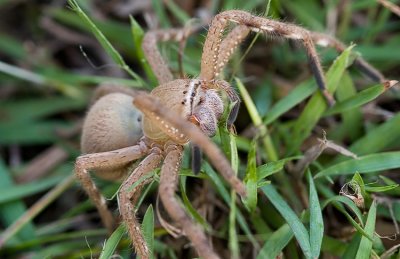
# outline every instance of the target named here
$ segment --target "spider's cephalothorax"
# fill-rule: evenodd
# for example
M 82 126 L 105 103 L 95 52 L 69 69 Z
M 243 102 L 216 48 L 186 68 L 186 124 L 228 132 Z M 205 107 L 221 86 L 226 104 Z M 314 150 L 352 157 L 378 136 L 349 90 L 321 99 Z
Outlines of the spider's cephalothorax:
M 181 229 L 183 234 L 188 238 L 201 258 L 219 258 L 212 248 L 201 226 L 189 217 L 175 196 L 184 145 L 190 141 L 203 151 L 215 168 L 238 194 L 245 196 L 245 186 L 236 176 L 229 162 L 219 148 L 208 137 L 214 135 L 224 107 L 219 93 L 223 92 L 234 105 L 227 119 L 227 123 L 230 127 L 237 116 L 239 105 L 239 97 L 227 82 L 218 78 L 222 70 L 239 44 L 252 31 L 287 38 L 301 43 L 306 50 L 311 70 L 321 90 L 328 102 L 333 103 L 333 98 L 326 88 L 322 69 L 314 44 L 332 47 L 339 51 L 344 51 L 345 45 L 333 38 L 319 33 L 311 32 L 299 26 L 252 15 L 243 11 L 233 10 L 222 12 L 215 17 L 210 25 L 203 49 L 199 79 L 174 79 L 170 69 L 158 50 L 156 42 L 169 40 L 182 41 L 194 31 L 189 28 L 151 31 L 146 34 L 143 40 L 143 51 L 159 82 L 159 86 L 150 93 L 134 93 L 120 88 L 115 90 L 108 89 L 88 113 L 82 136 L 82 151 L 90 153 L 77 158 L 75 172 L 85 190 L 98 209 L 102 220 L 110 232 L 114 229 L 115 221 L 107 206 L 106 201 L 96 187 L 89 173 L 90 169 L 100 173 L 101 177 L 114 180 L 125 178 L 118 195 L 119 209 L 137 253 L 144 259 L 150 257 L 150 252 L 143 236 L 141 228 L 135 216 L 135 205 L 144 186 L 152 180 L 151 172 L 161 165 L 159 195 L 166 211 Z M 358 56 L 353 63 L 375 81 L 385 82 L 384 76 Z M 237 25 L 224 37 L 224 31 L 230 22 Z M 134 170 L 130 169 L 132 162 L 145 157 Z M 141 116 L 138 110 L 143 114 L 143 122 L 139 123 Z M 139 138 L 142 129 L 144 135 Z M 391 86 L 396 82 L 390 81 Z
M 206 135 L 211 136 L 215 135 L 217 124 L 223 112 L 224 107 L 223 102 L 216 89 L 210 89 L 204 81 L 196 79 L 178 79 L 162 85 L 154 89 L 150 94 L 159 99 L 165 108 L 200 127 L 200 128 Z M 172 137 L 179 144 L 185 144 L 190 140 L 182 133 L 177 134 L 179 130 L 169 125 L 163 120 L 152 120 L 145 116 L 143 122 L 143 127 L 144 135 L 156 142 L 165 142 Z M 166 133 L 159 128 L 164 126 Z

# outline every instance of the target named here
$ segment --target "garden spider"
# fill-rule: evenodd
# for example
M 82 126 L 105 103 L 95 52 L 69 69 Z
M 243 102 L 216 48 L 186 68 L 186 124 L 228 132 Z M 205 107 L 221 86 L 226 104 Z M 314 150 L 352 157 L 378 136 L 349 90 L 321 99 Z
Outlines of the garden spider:
M 89 174 L 89 170 L 95 170 L 101 177 L 114 180 L 126 177 L 118 194 L 119 209 L 135 248 L 141 258 L 149 258 L 150 253 L 135 215 L 134 205 L 137 201 L 143 186 L 151 180 L 147 175 L 163 161 L 160 174 L 159 195 L 166 211 L 181 228 L 201 258 L 219 258 L 212 248 L 202 228 L 187 215 L 175 196 L 184 145 L 190 141 L 199 147 L 208 157 L 210 161 L 237 193 L 246 196 L 245 186 L 235 175 L 228 161 L 220 150 L 209 138 L 215 134 L 217 123 L 225 109 L 219 91 L 225 92 L 230 100 L 235 103 L 227 122 L 230 126 L 236 118 L 239 106 L 239 98 L 228 82 L 218 78 L 221 71 L 227 63 L 237 47 L 251 31 L 287 38 L 302 43 L 307 53 L 311 68 L 317 83 L 328 102 L 332 104 L 334 100 L 326 90 L 323 73 L 314 44 L 333 47 L 339 51 L 344 51 L 344 45 L 335 39 L 322 34 L 315 33 L 298 26 L 252 15 L 244 11 L 232 10 L 217 14 L 212 21 L 205 41 L 202 55 L 200 76 L 196 79 L 173 79 L 172 74 L 157 48 L 157 41 L 182 41 L 190 32 L 178 29 L 151 31 L 146 34 L 143 41 L 143 50 L 160 84 L 150 94 L 129 92 L 121 93 L 119 89 L 109 91 L 114 93 L 103 96 L 90 110 L 85 121 L 82 138 L 82 153 L 89 153 L 76 158 L 75 172 L 83 187 L 99 211 L 102 221 L 110 231 L 114 228 L 114 219 L 107 207 L 105 198 L 99 192 Z M 377 81 L 384 82 L 384 77 L 361 58 L 357 58 L 355 64 L 368 75 Z M 133 105 L 143 113 L 142 128 L 144 136 L 139 139 L 131 130 L 136 129 L 134 125 L 140 117 Z M 145 157 L 132 172 L 128 169 L 132 161 Z M 237 25 L 223 38 L 224 31 L 230 21 Z

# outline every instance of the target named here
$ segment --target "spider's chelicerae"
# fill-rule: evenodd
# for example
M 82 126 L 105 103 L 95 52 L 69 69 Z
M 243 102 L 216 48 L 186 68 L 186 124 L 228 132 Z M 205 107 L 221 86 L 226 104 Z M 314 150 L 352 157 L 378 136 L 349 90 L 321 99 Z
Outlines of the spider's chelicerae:
M 223 12 L 215 16 L 210 25 L 203 49 L 200 76 L 195 79 L 174 79 L 171 72 L 156 46 L 158 41 L 180 41 L 188 36 L 189 30 L 176 29 L 153 31 L 146 33 L 143 43 L 143 50 L 159 82 L 159 86 L 150 93 L 134 93 L 129 90 L 116 88 L 107 90 L 91 108 L 85 121 L 82 138 L 82 152 L 86 154 L 79 157 L 76 162 L 75 172 L 89 196 L 96 206 L 105 225 L 111 231 L 114 227 L 115 222 L 106 204 L 106 200 L 99 192 L 89 174 L 89 170 L 93 170 L 101 177 L 113 180 L 124 179 L 118 195 L 119 209 L 135 248 L 141 258 L 149 258 L 149 250 L 142 233 L 140 225 L 135 217 L 134 206 L 144 185 L 152 179 L 144 177 L 161 164 L 159 196 L 167 212 L 191 242 L 200 257 L 205 258 L 218 258 L 201 227 L 189 217 L 175 196 L 184 145 L 190 141 L 196 145 L 206 154 L 210 161 L 237 193 L 246 196 L 245 186 L 235 175 L 228 161 L 220 150 L 209 138 L 215 134 L 218 121 L 225 108 L 219 92 L 225 92 L 231 102 L 237 102 L 228 118 L 228 125 L 234 123 L 239 106 L 239 98 L 228 82 L 218 78 L 220 73 L 237 47 L 251 31 L 282 37 L 301 43 L 306 50 L 312 72 L 320 89 L 330 104 L 335 101 L 326 89 L 322 68 L 314 44 L 332 47 L 341 52 L 346 47 L 334 38 L 322 34 L 311 32 L 298 26 L 252 15 L 244 11 L 234 10 Z M 354 64 L 374 80 L 384 82 L 384 77 L 361 58 L 357 58 Z M 128 169 L 132 162 L 145 157 L 131 173 Z M 225 36 L 224 31 L 230 22 L 237 25 Z M 143 115 L 141 130 L 136 130 L 141 116 L 140 111 Z

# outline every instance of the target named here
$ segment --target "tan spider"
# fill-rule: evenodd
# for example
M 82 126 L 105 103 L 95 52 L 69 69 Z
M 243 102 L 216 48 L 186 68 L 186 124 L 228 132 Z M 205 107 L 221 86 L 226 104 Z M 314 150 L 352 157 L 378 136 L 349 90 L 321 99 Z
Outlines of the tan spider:
M 150 93 L 134 93 L 129 90 L 116 88 L 106 90 L 89 112 L 85 121 L 82 139 L 82 153 L 88 153 L 77 158 L 75 172 L 85 190 L 98 209 L 103 223 L 111 232 L 114 228 L 114 219 L 107 207 L 105 198 L 99 192 L 89 174 L 89 170 L 93 170 L 101 177 L 113 180 L 124 180 L 118 195 L 119 209 L 135 248 L 141 258 L 149 258 L 150 254 L 139 224 L 135 216 L 135 205 L 142 189 L 152 179 L 144 177 L 161 164 L 162 160 L 159 190 L 160 198 L 167 212 L 189 239 L 200 257 L 207 258 L 219 258 L 212 248 L 202 228 L 188 216 L 175 196 L 184 145 L 190 141 L 199 147 L 208 157 L 210 161 L 237 193 L 242 196 L 246 194 L 244 185 L 235 175 L 228 161 L 216 145 L 208 137 L 215 134 L 216 128 L 224 108 L 219 92 L 225 92 L 231 101 L 236 103 L 228 119 L 228 125 L 234 123 L 239 107 L 239 98 L 228 82 L 218 78 L 221 71 L 227 63 L 238 45 L 252 31 L 283 37 L 300 42 L 307 52 L 311 68 L 317 83 L 329 103 L 334 103 L 333 97 L 326 91 L 323 73 L 314 44 L 333 47 L 339 51 L 344 51 L 344 45 L 335 39 L 324 35 L 311 32 L 298 26 L 255 16 L 243 11 L 234 10 L 220 13 L 212 21 L 205 41 L 202 55 L 200 76 L 196 79 L 173 79 L 172 74 L 157 48 L 156 43 L 160 41 L 180 41 L 191 33 L 187 30 L 175 29 L 160 31 L 152 31 L 146 34 L 143 43 L 144 52 L 159 82 L 159 86 Z M 354 63 L 375 80 L 384 82 L 384 77 L 359 57 Z M 224 37 L 224 31 L 230 21 L 238 25 Z M 141 115 L 135 107 L 143 113 L 142 125 L 143 135 L 139 140 L 141 133 L 137 125 Z M 133 161 L 145 157 L 133 171 L 129 169 Z

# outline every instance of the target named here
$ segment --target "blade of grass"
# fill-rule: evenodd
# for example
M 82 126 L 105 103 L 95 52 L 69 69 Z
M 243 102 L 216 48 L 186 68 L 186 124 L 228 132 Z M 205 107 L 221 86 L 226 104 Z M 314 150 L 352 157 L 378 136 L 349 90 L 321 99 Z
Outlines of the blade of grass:
M 373 86 L 366 89 L 349 98 L 337 103 L 323 114 L 323 116 L 328 116 L 333 115 L 338 113 L 342 113 L 349 110 L 354 108 L 359 107 L 373 100 L 386 91 L 386 87 L 382 84 L 378 84 L 378 85 Z
M 152 86 L 155 87 L 157 84 L 157 80 L 150 66 L 145 57 L 145 55 L 142 49 L 142 42 L 144 35 L 144 31 L 141 27 L 132 16 L 130 16 L 131 32 L 133 40 L 134 48 L 135 49 L 136 49 L 135 53 L 142 66 L 143 69 L 147 77 L 150 81 Z
M 45 76 L 23 69 L 0 61 L 0 71 L 6 74 L 17 78 L 34 84 L 40 86 L 46 86 L 51 87 L 59 91 L 68 96 L 75 98 L 81 98 L 81 93 L 74 86 L 66 84 L 62 82 L 53 80 L 45 77 Z
M 190 16 L 178 5 L 175 2 L 171 0 L 166 0 L 164 2 L 171 13 L 179 20 L 180 24 L 184 26 L 190 19 Z
M 330 138 L 338 142 L 343 142 L 348 136 L 353 142 L 362 135 L 363 131 L 363 120 L 361 110 L 360 108 L 353 108 L 341 114 L 342 119 L 342 123 L 333 131 L 329 132 L 329 138 Z M 357 92 L 351 77 L 347 70 L 342 77 L 341 83 L 338 87 L 336 92 L 336 96 L 339 102 L 340 102 L 355 95 Z
M 143 234 L 144 237 L 146 241 L 148 248 L 149 248 L 150 258 L 155 258 L 154 255 L 154 214 L 152 205 L 150 205 L 147 209 L 144 216 L 142 224 Z
M 400 112 L 392 118 L 384 123 L 369 131 L 367 134 L 360 138 L 354 143 L 350 146 L 349 150 L 359 155 L 373 153 L 381 151 L 395 141 L 400 139 Z
M 231 201 L 229 205 L 230 206 L 229 219 L 229 246 L 231 253 L 232 258 L 236 259 L 240 258 L 239 242 L 238 239 L 236 227 L 236 216 L 237 212 L 236 201 L 236 192 L 232 189 L 230 195 L 231 197 Z M 231 157 L 231 165 L 236 175 L 238 174 L 239 161 L 236 142 L 236 137 L 232 134 L 230 134 L 227 130 L 224 126 L 224 132 L 228 134 L 229 138 L 229 146 Z M 230 110 L 234 107 L 231 105 Z
M 247 195 L 245 199 L 243 200 L 245 205 L 250 212 L 251 213 L 253 213 L 256 208 L 257 202 L 257 184 L 258 180 L 256 166 L 256 140 L 253 140 L 252 145 L 251 143 L 251 148 L 248 154 L 247 163 L 246 176 L 245 174 L 244 182 L 246 186 L 246 191 Z
M 372 251 L 372 247 L 373 243 L 372 240 L 370 240 L 363 236 L 361 239 L 361 241 L 356 255 L 356 259 L 369 259 L 371 255 Z M 371 206 L 369 211 L 365 227 L 365 231 L 368 235 L 373 236 L 374 234 L 375 229 L 376 213 L 376 202 L 374 201 Z
M 312 257 L 315 258 L 319 258 L 322 242 L 324 230 L 324 225 L 322 216 L 322 212 L 319 201 L 317 192 L 310 171 L 306 174 L 308 175 L 308 179 L 310 187 L 309 188 L 310 223 L 310 242 Z
M 107 39 L 104 35 L 91 20 L 83 11 L 75 0 L 67 0 L 72 10 L 77 13 L 83 22 L 89 27 L 96 38 L 108 54 L 114 61 L 118 65 L 137 81 L 143 83 L 140 85 L 145 86 L 141 77 L 131 70 L 129 66 L 125 62 L 122 57 L 118 52 Z
M 259 259 L 269 258 L 273 259 L 278 257 L 278 256 L 281 252 L 287 245 L 293 237 L 293 232 L 289 226 L 288 224 L 284 224 L 284 225 L 274 232 L 271 236 L 264 244 L 256 258 Z
M 62 121 L 47 121 L 43 122 L 39 121 L 30 122 L 29 127 L 26 127 L 26 124 L 22 123 L 8 125 L 4 123 L 0 125 L 0 144 L 27 144 L 29 145 L 41 143 L 53 143 L 59 140 L 59 136 L 57 136 L 57 131 L 69 130 L 75 125 L 71 125 Z
M 279 158 L 272 141 L 267 128 L 263 123 L 261 118 L 254 103 L 253 102 L 248 92 L 243 84 L 240 79 L 236 78 L 235 78 L 239 91 L 242 97 L 246 107 L 252 120 L 254 125 L 256 126 L 259 131 L 259 134 L 265 148 L 266 153 L 271 161 L 277 161 Z
M 21 185 L 13 186 L 6 188 L 0 188 L 0 203 L 5 203 L 17 200 L 25 197 L 45 190 L 53 186 L 58 183 L 65 178 L 65 175 L 60 175 L 51 177 Z
M 302 83 L 294 88 L 288 95 L 278 101 L 268 112 L 263 120 L 263 124 L 267 125 L 271 123 L 280 116 L 285 113 L 298 104 L 310 96 L 314 92 L 317 90 L 317 87 L 313 80 L 308 80 Z
M 266 164 L 264 164 L 257 167 L 257 177 L 258 181 L 260 181 L 267 177 L 280 171 L 283 170 L 284 167 L 287 162 L 301 158 L 302 157 L 290 157 L 288 158 L 283 159 L 276 161 L 269 162 Z
M 52 202 L 67 189 L 72 185 L 75 180 L 74 176 L 71 174 L 45 195 L 33 205 L 22 215 L 16 219 L 14 218 L 13 224 L 6 229 L 0 236 L 0 248 L 12 237 L 17 233 L 25 226 L 45 208 Z
M 185 185 L 184 184 L 182 179 L 180 182 L 180 184 L 181 196 L 186 210 L 190 213 L 193 218 L 199 223 L 208 231 L 209 231 L 212 229 L 205 219 L 202 217 L 192 205 L 190 202 L 188 197 L 187 197 Z
M 100 255 L 99 258 L 100 259 L 105 259 L 112 258 L 112 256 L 114 253 L 119 243 L 126 231 L 124 224 L 120 224 L 119 226 L 112 234 L 107 240 L 104 245 Z
M 162 0 L 151 0 L 154 11 L 155 12 L 161 26 L 161 27 L 166 28 L 170 28 L 171 26 L 170 20 L 169 20 L 167 15 L 166 12 L 164 4 Z
M 221 179 L 208 163 L 204 163 L 204 169 L 206 173 L 210 178 L 212 182 L 216 185 L 216 189 L 223 199 L 226 204 L 230 205 L 232 201 L 230 195 Z M 259 247 L 258 242 L 255 238 L 250 229 L 243 215 L 240 211 L 241 210 L 237 210 L 236 213 L 236 219 L 239 225 L 247 237 L 250 241 L 252 243 L 253 247 L 257 249 Z
M 347 197 L 343 196 L 334 196 L 324 201 L 322 205 L 322 209 L 323 209 L 329 204 L 335 202 L 339 202 L 345 204 L 356 216 L 362 227 L 364 224 L 362 214 L 358 207 L 356 206 L 354 202 Z
M 395 151 L 393 152 L 385 152 L 362 156 L 357 159 L 346 160 L 346 161 L 336 164 L 323 170 L 316 174 L 314 178 L 317 178 L 325 176 L 333 176 L 354 174 L 354 172 L 365 173 L 369 173 L 391 169 L 398 168 L 400 167 L 400 151 Z
M 8 227 L 14 223 L 15 219 L 26 213 L 26 207 L 22 201 L 18 200 L 17 201 L 6 203 L 0 203 L 0 219 L 3 226 Z M 4 189 L 5 188 L 11 188 L 15 186 L 11 177 L 11 175 L 2 158 L 0 156 L 0 188 Z M 35 226 L 30 221 L 26 226 L 22 228 L 20 232 L 15 237 L 16 239 L 27 240 L 34 238 L 36 236 L 35 231 Z M 4 244 L 5 240 L 0 243 L 0 249 Z M 4 236 L 4 231 L 0 237 L 0 241 L 3 234 Z
M 295 213 L 278 193 L 272 185 L 268 185 L 260 188 L 269 200 L 279 212 L 285 220 L 292 230 L 304 254 L 308 258 L 312 258 L 311 246 L 309 241 L 310 237 L 307 230 Z
M 31 98 L 21 99 L 17 101 L 0 101 L 0 105 L 2 108 L 2 118 L 0 118 L 0 128 L 3 123 L 8 125 L 18 123 L 25 122 L 47 116 L 53 115 L 60 112 L 67 111 L 79 110 L 83 108 L 87 105 L 87 99 L 80 99 L 70 98 L 61 96 L 59 97 L 50 97 L 41 99 L 35 98 L 36 99 Z

